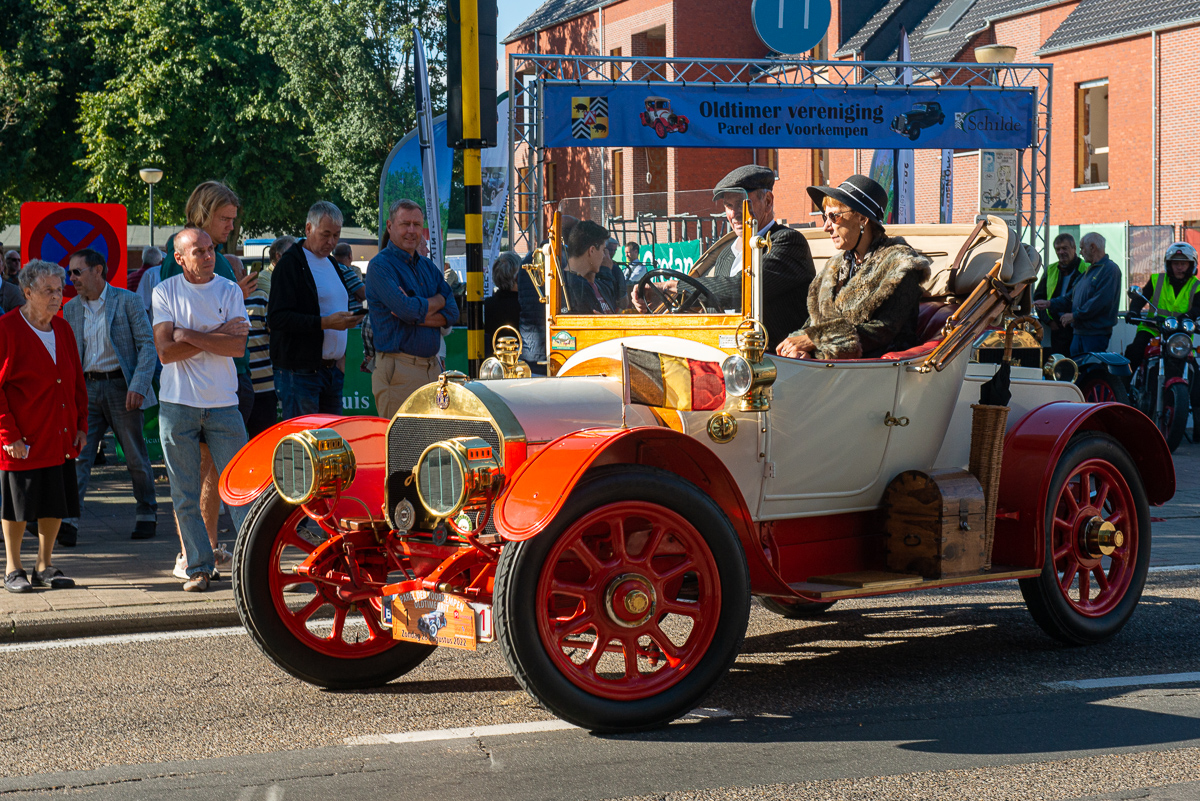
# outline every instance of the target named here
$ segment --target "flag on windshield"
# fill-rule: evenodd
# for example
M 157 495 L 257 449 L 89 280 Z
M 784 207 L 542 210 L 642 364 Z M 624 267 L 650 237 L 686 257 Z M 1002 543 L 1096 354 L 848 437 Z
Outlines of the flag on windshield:
M 726 395 L 720 362 L 702 361 L 631 348 L 623 347 L 623 367 L 626 403 L 686 411 L 715 410 L 723 407 Z

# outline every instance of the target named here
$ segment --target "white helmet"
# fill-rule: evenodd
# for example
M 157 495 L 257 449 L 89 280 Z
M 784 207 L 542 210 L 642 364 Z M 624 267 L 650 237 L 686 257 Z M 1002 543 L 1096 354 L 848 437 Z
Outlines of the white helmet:
M 1174 260 L 1187 260 L 1191 265 L 1190 275 L 1196 274 L 1198 259 L 1197 250 L 1190 244 L 1186 242 L 1175 242 L 1168 247 L 1165 253 L 1164 260 L 1164 264 L 1168 264 Z

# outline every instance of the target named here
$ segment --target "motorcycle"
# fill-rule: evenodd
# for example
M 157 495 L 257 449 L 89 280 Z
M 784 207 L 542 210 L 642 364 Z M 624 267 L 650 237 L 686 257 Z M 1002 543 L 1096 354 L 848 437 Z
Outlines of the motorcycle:
M 1199 368 L 1193 338 L 1196 331 L 1196 323 L 1186 315 L 1160 316 L 1158 308 L 1136 289 L 1129 289 L 1130 296 L 1146 300 L 1147 308 L 1142 312 L 1126 312 L 1123 319 L 1130 324 L 1148 326 L 1157 335 L 1148 343 L 1142 363 L 1134 373 L 1129 391 L 1130 403 L 1140 409 L 1156 422 L 1172 453 L 1183 440 L 1190 406 L 1190 383 Z

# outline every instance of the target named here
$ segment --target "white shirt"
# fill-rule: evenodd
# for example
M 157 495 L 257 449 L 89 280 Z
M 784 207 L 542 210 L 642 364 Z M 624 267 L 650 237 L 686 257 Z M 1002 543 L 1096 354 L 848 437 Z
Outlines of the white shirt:
M 161 264 L 150 268 L 143 274 L 138 286 L 137 293 L 142 300 L 152 324 L 153 324 L 153 289 L 161 283 Z
M 18 312 L 22 318 L 31 329 L 40 339 L 48 351 L 52 360 L 56 365 L 56 339 L 53 330 L 47 331 L 43 331 L 35 327 L 24 314 L 23 312 Z
M 328 258 L 318 258 L 309 248 L 301 246 L 313 276 L 317 289 L 320 315 L 324 317 L 339 311 L 346 311 L 348 307 L 349 297 L 335 267 Z M 323 331 L 322 360 L 341 359 L 345 354 L 347 343 L 347 331 L 327 329 Z
M 108 283 L 97 300 L 89 301 L 81 298 L 84 308 L 84 348 L 83 371 L 88 372 L 112 372 L 120 369 L 120 364 L 111 342 L 107 324 L 106 300 Z
M 153 309 L 156 325 L 171 322 L 176 326 L 204 333 L 211 332 L 227 321 L 247 318 L 240 286 L 216 274 L 207 284 L 189 283 L 181 273 L 158 284 L 153 291 Z M 200 408 L 220 408 L 238 405 L 236 369 L 232 358 L 203 351 L 187 359 L 164 365 L 161 380 L 160 399 L 173 403 Z
M 742 264 L 743 246 L 741 237 L 737 237 L 731 244 L 730 247 L 734 255 L 734 259 L 733 263 L 730 267 L 729 277 L 735 277 L 739 276 L 743 268 Z M 757 233 L 758 236 L 763 236 L 768 229 L 774 225 L 775 220 L 771 218 Z

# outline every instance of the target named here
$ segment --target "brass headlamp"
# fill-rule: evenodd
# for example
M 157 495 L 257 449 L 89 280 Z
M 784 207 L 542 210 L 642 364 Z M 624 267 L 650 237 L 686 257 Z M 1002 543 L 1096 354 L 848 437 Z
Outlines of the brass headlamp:
M 493 336 L 492 345 L 494 356 L 487 359 L 480 365 L 479 378 L 483 380 L 529 378 L 531 374 L 530 367 L 520 359 L 522 351 L 522 342 L 519 332 L 511 326 L 505 325 L 497 329 Z M 513 332 L 516 336 L 498 336 L 505 330 Z
M 283 437 L 276 446 L 272 462 L 272 476 L 274 484 L 281 497 L 290 504 L 303 505 L 315 499 L 335 496 L 351 484 L 355 476 L 356 461 L 352 450 L 334 429 L 314 429 L 297 432 Z
M 434 443 L 425 449 L 412 472 L 419 501 L 429 515 L 437 519 L 453 518 L 465 509 L 481 508 L 486 505 L 502 481 L 502 474 L 491 445 L 479 437 L 461 437 Z
M 773 361 L 765 355 L 767 340 L 766 328 L 757 320 L 749 317 L 741 323 L 735 331 L 735 340 L 740 354 L 728 356 L 721 364 L 727 394 L 740 398 L 739 411 L 748 412 L 768 411 L 770 407 L 769 389 L 776 379 L 777 370 Z M 751 326 L 743 335 L 742 331 L 747 325 Z

